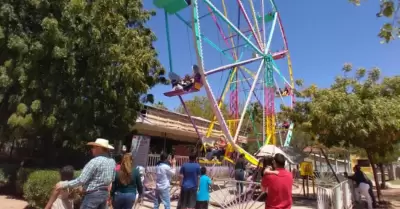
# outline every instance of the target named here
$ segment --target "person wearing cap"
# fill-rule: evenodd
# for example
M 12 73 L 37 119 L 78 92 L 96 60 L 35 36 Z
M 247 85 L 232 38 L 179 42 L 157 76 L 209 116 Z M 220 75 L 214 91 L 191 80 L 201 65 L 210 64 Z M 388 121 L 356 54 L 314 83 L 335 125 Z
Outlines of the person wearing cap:
M 115 148 L 109 145 L 109 141 L 105 139 L 98 138 L 95 142 L 91 142 L 86 145 L 91 146 L 91 152 L 94 157 L 85 165 L 79 177 L 71 181 L 61 181 L 56 184 L 56 190 L 71 188 L 82 186 L 84 191 L 84 195 L 83 200 L 81 205 L 81 209 L 103 209 L 107 208 L 107 203 L 109 192 L 109 188 L 115 177 L 115 170 L 116 164 L 114 160 L 109 155 L 110 150 Z

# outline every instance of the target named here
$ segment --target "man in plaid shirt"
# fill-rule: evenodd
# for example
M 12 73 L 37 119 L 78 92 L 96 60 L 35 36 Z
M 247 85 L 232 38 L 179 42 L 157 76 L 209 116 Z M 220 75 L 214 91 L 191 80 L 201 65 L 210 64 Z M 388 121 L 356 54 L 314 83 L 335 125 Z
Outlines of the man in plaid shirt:
M 89 161 L 85 166 L 80 176 L 77 178 L 71 181 L 58 182 L 56 185 L 56 189 L 61 189 L 74 188 L 79 186 L 83 186 L 84 193 L 84 197 L 81 205 L 81 209 L 107 209 L 108 189 L 115 177 L 115 170 L 116 164 L 114 160 L 109 155 L 109 150 L 114 148 L 110 146 L 108 140 L 99 138 L 94 142 L 87 143 L 91 146 L 92 155 L 93 153 L 94 158 Z

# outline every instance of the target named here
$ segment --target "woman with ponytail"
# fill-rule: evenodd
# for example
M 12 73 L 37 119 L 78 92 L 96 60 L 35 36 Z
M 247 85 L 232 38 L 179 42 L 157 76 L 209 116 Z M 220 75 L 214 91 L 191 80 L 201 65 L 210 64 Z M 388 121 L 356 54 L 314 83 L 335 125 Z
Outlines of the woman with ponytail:
M 136 198 L 136 194 L 139 193 L 139 199 L 141 199 L 142 192 L 143 188 L 140 176 L 139 170 L 134 167 L 133 162 L 133 156 L 129 153 L 123 156 L 121 164 L 120 169 L 116 174 L 115 179 L 112 186 L 111 195 L 113 199 L 113 209 L 132 209 L 134 203 Z

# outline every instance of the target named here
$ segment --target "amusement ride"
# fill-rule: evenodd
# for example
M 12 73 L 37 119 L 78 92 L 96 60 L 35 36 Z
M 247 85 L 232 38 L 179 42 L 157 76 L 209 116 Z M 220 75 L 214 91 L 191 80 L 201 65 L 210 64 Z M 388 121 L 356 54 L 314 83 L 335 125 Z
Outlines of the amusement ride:
M 255 153 L 249 153 L 242 147 L 239 138 L 243 136 L 256 141 L 259 149 L 266 146 L 286 147 L 290 145 L 291 138 L 294 125 L 291 121 L 277 116 L 281 105 L 292 107 L 295 101 L 294 93 L 294 83 L 291 60 L 287 41 L 280 14 L 274 0 L 153 0 L 154 5 L 158 8 L 164 10 L 165 25 L 169 62 L 169 76 L 173 87 L 163 94 L 168 97 L 178 97 L 191 121 L 205 151 L 216 141 L 211 136 L 215 126 L 219 125 L 227 144 L 224 157 L 220 160 L 201 159 L 200 163 L 204 165 L 213 165 L 227 162 L 234 163 L 237 153 L 244 154 L 245 159 L 254 166 L 259 166 L 259 161 Z M 184 31 L 179 25 L 170 23 L 171 18 L 176 18 L 182 22 L 191 38 L 196 60 L 193 64 L 191 75 L 177 75 L 174 70 L 174 64 L 178 57 L 173 51 L 172 32 Z M 214 116 L 206 133 L 200 133 L 193 118 L 185 104 L 184 96 L 204 90 L 210 102 Z M 243 205 L 243 196 L 232 201 L 224 200 L 225 204 L 219 206 L 225 208 L 231 208 L 235 205 Z M 223 112 L 223 105 L 227 106 L 228 114 Z M 214 61 L 221 57 L 220 62 Z M 254 188 L 250 185 L 248 189 Z M 190 65 L 185 68 L 190 69 Z
M 250 153 L 246 152 L 238 142 L 239 136 L 244 134 L 256 139 L 259 148 L 265 145 L 289 146 L 294 125 L 287 120 L 279 121 L 276 109 L 282 105 L 292 107 L 296 101 L 293 93 L 294 83 L 290 55 L 286 37 L 279 12 L 274 1 L 254 0 L 244 1 L 240 0 L 227 2 L 223 0 L 154 0 L 155 6 L 164 10 L 169 59 L 170 78 L 175 84 L 183 81 L 182 88 L 174 88 L 163 94 L 169 97 L 178 97 L 191 121 L 204 147 L 208 146 L 215 123 L 218 123 L 228 143 L 224 160 L 233 161 L 230 157 L 232 152 L 242 153 L 251 164 L 258 165 L 258 160 Z M 183 78 L 173 72 L 174 55 L 171 40 L 171 26 L 169 19 L 173 16 L 182 21 L 191 32 L 196 59 L 192 76 L 187 75 Z M 204 89 L 209 100 L 215 117 L 211 122 L 207 133 L 200 133 L 193 119 L 184 102 L 184 95 L 195 93 Z M 229 114 L 225 118 L 221 109 L 224 103 L 228 103 Z M 215 62 L 216 54 L 222 55 L 225 65 Z M 229 11 L 237 11 L 237 13 L 228 14 Z M 216 81 L 216 77 L 221 77 L 220 81 Z M 174 28 L 172 31 L 182 31 Z M 215 26 L 215 30 L 210 29 Z

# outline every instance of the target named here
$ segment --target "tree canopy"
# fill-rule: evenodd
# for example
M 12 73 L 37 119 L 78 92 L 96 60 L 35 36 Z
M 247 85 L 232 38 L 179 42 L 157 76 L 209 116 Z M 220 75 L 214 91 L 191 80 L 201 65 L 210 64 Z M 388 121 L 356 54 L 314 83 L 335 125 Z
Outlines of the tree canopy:
M 203 118 L 208 120 L 212 120 L 214 116 L 214 114 L 211 108 L 211 104 L 207 97 L 205 96 L 194 96 L 193 99 L 185 101 L 185 104 L 188 110 L 192 116 L 195 116 Z M 221 107 L 222 112 L 225 117 L 229 116 L 228 109 L 228 107 L 224 102 Z M 176 108 L 176 111 L 183 114 L 187 114 L 182 104 Z
M 378 11 L 376 14 L 377 17 L 384 17 L 390 21 L 386 23 L 382 26 L 378 35 L 381 39 L 382 37 L 383 42 L 387 43 L 397 37 L 398 39 L 400 36 L 400 14 L 399 9 L 400 5 L 398 1 L 397 2 L 397 6 L 395 0 L 381 0 L 380 2 L 380 6 Z M 350 2 L 358 6 L 361 4 L 362 0 L 347 0 Z
M 153 107 L 160 109 L 167 110 L 168 110 L 168 109 L 163 102 L 159 101 L 158 102 L 153 104 Z
M 157 58 L 157 54 L 152 44 L 157 38 L 145 24 L 154 13 L 143 9 L 142 0 L 132 0 L 110 1 L 106 0 L 88 1 L 71 0 L 41 1 L 34 0 L 30 1 L 3 0 L 0 6 L 0 139 L 4 140 L 21 137 L 41 140 L 45 145 L 54 142 L 68 140 L 68 144 L 78 144 L 99 137 L 111 139 L 119 139 L 131 131 L 131 126 L 141 105 L 141 98 L 152 100 L 152 95 L 146 95 L 148 89 L 159 83 L 165 83 L 164 70 Z
M 384 156 L 394 151 L 395 146 L 400 139 L 400 95 L 400 76 L 380 78 L 380 71 L 377 67 L 370 70 L 361 68 L 354 72 L 351 64 L 346 64 L 343 68 L 344 76 L 338 76 L 333 84 L 328 88 L 319 88 L 314 85 L 309 87 L 298 93 L 299 100 L 293 109 L 284 109 L 285 113 L 295 122 L 297 127 L 301 128 L 306 132 L 310 133 L 321 143 L 329 147 L 334 146 L 356 147 L 364 149 L 367 153 L 372 164 L 376 155 Z

